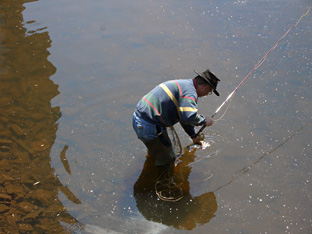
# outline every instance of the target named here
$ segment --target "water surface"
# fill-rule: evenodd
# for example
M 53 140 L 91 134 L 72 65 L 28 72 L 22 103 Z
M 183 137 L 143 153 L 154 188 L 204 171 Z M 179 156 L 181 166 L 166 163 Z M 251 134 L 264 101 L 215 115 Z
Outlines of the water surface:
M 165 1 L 49 1 L 45 0 L 20 2 L 3 0 L 0 5 L 0 73 L 0 131 L 1 176 L 0 181 L 0 221 L 3 232 L 11 231 L 60 233 L 311 233 L 311 140 L 311 37 L 311 13 L 305 17 L 281 42 L 237 92 L 225 116 L 204 132 L 211 148 L 189 152 L 186 147 L 191 141 L 179 126 L 175 126 L 185 150 L 175 170 L 183 175 L 185 194 L 181 201 L 174 203 L 160 201 L 155 195 L 151 181 L 155 178 L 155 172 L 144 146 L 136 137 L 131 125 L 132 114 L 137 101 L 157 84 L 166 80 L 194 78 L 193 69 L 200 71 L 210 68 L 221 80 L 218 89 L 222 96 L 210 96 L 199 100 L 200 114 L 211 115 L 240 82 L 284 33 L 307 11 L 311 3 L 304 0 L 298 2 L 277 0 L 273 1 Z

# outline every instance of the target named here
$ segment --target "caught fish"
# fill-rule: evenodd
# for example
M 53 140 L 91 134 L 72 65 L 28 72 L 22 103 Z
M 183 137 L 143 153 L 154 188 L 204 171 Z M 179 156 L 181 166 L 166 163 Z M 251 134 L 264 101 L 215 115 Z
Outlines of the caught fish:
M 206 148 L 211 146 L 208 142 L 202 141 L 202 145 L 198 144 L 195 144 L 187 146 L 187 147 L 189 151 L 190 152 L 194 150 L 195 149 L 204 149 L 202 150 L 206 149 Z

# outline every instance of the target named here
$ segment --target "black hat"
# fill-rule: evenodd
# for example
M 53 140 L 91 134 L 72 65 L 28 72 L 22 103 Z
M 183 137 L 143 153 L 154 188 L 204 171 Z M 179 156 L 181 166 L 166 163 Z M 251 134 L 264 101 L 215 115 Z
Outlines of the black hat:
M 195 73 L 202 78 L 213 88 L 213 92 L 218 96 L 221 95 L 217 92 L 216 87 L 217 89 L 217 85 L 220 80 L 221 79 L 219 79 L 208 69 L 202 73 L 199 73 L 194 70 Z

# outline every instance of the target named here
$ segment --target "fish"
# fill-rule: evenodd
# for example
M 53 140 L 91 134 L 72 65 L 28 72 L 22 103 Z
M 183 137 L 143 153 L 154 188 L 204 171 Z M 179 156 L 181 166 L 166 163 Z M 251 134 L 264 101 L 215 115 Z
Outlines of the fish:
M 194 150 L 195 149 L 203 149 L 203 150 L 211 146 L 209 142 L 201 141 L 202 142 L 201 146 L 200 144 L 194 144 L 187 146 L 187 147 L 189 151 L 190 152 Z

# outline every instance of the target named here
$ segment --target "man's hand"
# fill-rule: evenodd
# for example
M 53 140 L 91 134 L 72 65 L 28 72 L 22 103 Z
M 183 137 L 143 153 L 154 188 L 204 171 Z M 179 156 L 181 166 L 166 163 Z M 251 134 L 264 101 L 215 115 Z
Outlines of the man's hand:
M 194 144 L 204 145 L 203 144 L 204 142 L 202 137 L 200 136 L 202 135 L 198 135 L 196 138 L 192 138 Z M 209 117 L 204 118 L 206 119 L 206 124 L 204 125 L 208 127 L 211 126 L 213 123 L 213 119 Z
M 195 137 L 197 138 L 192 138 L 194 144 L 202 145 L 203 143 L 203 141 L 201 137 L 199 136 Z
M 209 117 L 204 118 L 206 119 L 206 124 L 204 124 L 208 127 L 212 125 L 213 123 L 213 119 Z

